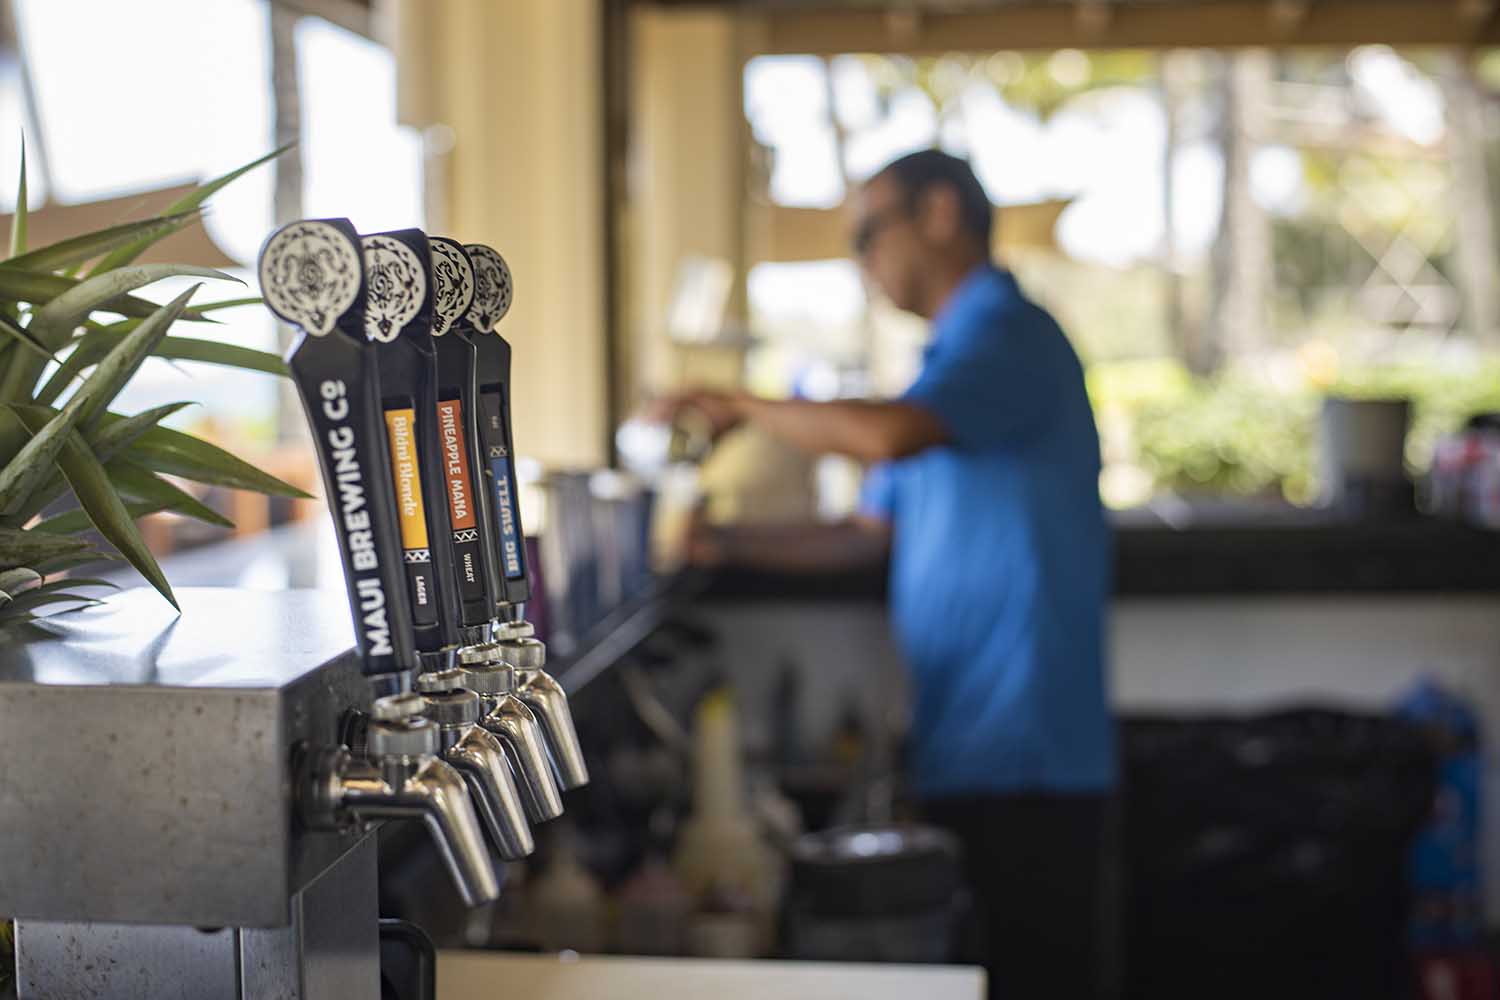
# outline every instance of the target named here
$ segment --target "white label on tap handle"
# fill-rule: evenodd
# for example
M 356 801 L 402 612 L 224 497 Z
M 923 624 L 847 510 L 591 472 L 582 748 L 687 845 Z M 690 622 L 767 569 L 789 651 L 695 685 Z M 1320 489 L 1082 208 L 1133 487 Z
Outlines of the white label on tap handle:
M 475 293 L 475 274 L 471 260 L 460 244 L 442 237 L 429 237 L 434 291 L 434 314 L 431 336 L 442 337 L 472 306 Z
M 306 220 L 285 226 L 269 238 L 259 258 L 259 280 L 266 305 L 280 318 L 314 336 L 324 336 L 332 331 L 337 321 L 355 301 L 359 293 L 362 271 L 358 250 L 347 236 L 335 226 L 320 221 Z

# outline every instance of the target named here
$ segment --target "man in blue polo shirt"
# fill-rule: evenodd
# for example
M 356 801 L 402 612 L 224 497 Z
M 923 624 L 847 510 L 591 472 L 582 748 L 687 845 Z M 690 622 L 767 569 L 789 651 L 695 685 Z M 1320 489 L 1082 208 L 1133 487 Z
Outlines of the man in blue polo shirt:
M 691 405 L 707 415 L 719 433 L 748 422 L 811 452 L 847 454 L 870 464 L 860 515 L 843 524 L 710 529 L 694 540 L 702 562 L 807 570 L 845 568 L 890 553 L 892 625 L 914 679 L 915 707 L 911 737 L 912 783 L 930 820 L 953 829 L 964 845 L 993 996 L 1103 996 L 1112 980 L 1107 863 L 1109 797 L 1116 779 L 1114 734 L 1105 691 L 1104 622 L 1110 582 L 1111 538 L 1098 496 L 1099 446 L 1079 360 L 1054 320 L 988 259 L 993 209 L 967 162 L 934 150 L 901 157 L 873 177 L 859 195 L 855 247 L 862 268 L 896 306 L 931 319 L 934 334 L 915 383 L 896 401 L 768 401 L 742 394 L 690 393 L 668 402 L 665 412 Z

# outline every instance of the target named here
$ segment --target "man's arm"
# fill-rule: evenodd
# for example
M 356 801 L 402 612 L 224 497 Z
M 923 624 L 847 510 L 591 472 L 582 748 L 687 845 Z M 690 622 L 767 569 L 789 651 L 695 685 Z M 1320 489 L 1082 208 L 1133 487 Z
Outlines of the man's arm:
M 664 400 L 654 408 L 658 415 L 669 420 L 685 407 L 703 412 L 713 426 L 716 436 L 747 422 L 804 451 L 813 454 L 838 453 L 868 463 L 899 459 L 950 441 L 950 435 L 943 422 L 925 407 L 904 402 L 769 400 L 742 393 L 694 392 Z
M 713 526 L 702 524 L 695 526 L 690 542 L 689 559 L 697 565 L 798 573 L 858 570 L 878 567 L 889 554 L 890 530 L 886 523 L 874 518 L 859 516 L 841 522 Z

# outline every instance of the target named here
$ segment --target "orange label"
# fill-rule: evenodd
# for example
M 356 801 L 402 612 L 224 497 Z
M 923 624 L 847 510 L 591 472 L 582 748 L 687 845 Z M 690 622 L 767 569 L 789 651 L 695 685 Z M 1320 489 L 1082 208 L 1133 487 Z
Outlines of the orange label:
M 414 410 L 408 408 L 385 410 L 385 418 L 387 423 L 391 463 L 403 548 L 409 551 L 428 549 L 428 542 L 414 434 Z
M 437 403 L 440 436 L 449 497 L 451 526 L 456 531 L 475 527 L 474 500 L 466 451 L 464 445 L 461 403 L 456 400 L 444 400 Z

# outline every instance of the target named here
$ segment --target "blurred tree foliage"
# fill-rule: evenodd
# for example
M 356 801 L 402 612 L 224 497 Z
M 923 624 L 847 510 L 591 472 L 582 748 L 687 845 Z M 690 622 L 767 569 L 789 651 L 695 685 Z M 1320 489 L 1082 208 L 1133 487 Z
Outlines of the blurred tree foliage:
M 1283 497 L 1308 504 L 1317 498 L 1317 425 L 1324 394 L 1409 398 L 1415 406 L 1406 459 L 1414 475 L 1426 469 L 1435 440 L 1477 412 L 1500 411 L 1500 356 L 1455 337 L 1456 298 L 1448 309 L 1455 274 L 1451 166 L 1446 143 L 1404 135 L 1374 93 L 1359 86 L 1353 54 L 1313 49 L 1278 55 L 1272 115 L 1276 130 L 1258 141 L 1295 153 L 1302 173 L 1296 196 L 1269 207 L 1274 295 L 1267 334 L 1254 357 L 1229 357 L 1214 374 L 1197 378 L 1174 356 L 1182 348 L 1166 327 L 1159 262 L 1118 270 L 1061 259 L 1013 260 L 1031 293 L 1054 309 L 1089 365 L 1089 382 L 1109 464 L 1130 466 L 1145 496 L 1153 489 Z M 923 92 L 945 123 L 962 116 L 961 95 L 974 84 L 993 86 L 1011 107 L 1032 111 L 1043 123 L 1089 91 L 1118 86 L 1161 89 L 1161 53 L 1062 50 L 1055 52 L 860 57 L 874 82 L 883 113 L 902 92 Z M 1212 57 L 1188 62 L 1190 90 L 1178 143 L 1222 142 L 1216 123 L 1224 111 Z M 1203 260 L 1178 261 L 1189 326 L 1201 327 L 1212 285 Z M 1477 55 L 1478 77 L 1500 92 L 1500 49 Z M 1399 58 L 1418 73 L 1435 80 L 1441 61 L 1434 53 L 1402 53 Z M 1500 176 L 1500 141 L 1487 143 L 1491 177 Z
M 931 57 L 869 55 L 861 56 L 885 111 L 897 94 L 912 86 L 926 94 L 940 112 L 951 106 L 969 85 L 978 82 L 992 84 L 1010 106 L 1031 110 L 1045 121 L 1074 98 L 1089 91 L 1112 86 L 1148 84 L 1156 73 L 1157 55 L 1145 50 L 1101 51 L 1060 50 L 1052 53 L 997 52 L 989 55 L 954 53 Z
M 1183 367 L 1178 383 L 1163 396 L 1137 395 L 1132 406 L 1135 460 L 1150 476 L 1155 487 L 1184 494 L 1225 493 L 1249 496 L 1279 494 L 1294 502 L 1309 503 L 1316 494 L 1314 444 L 1319 397 L 1309 390 L 1286 391 L 1251 377 L 1227 371 L 1208 378 L 1195 378 Z M 1109 400 L 1096 400 L 1096 405 L 1110 406 Z
M 1225 493 L 1249 496 L 1279 495 L 1299 505 L 1315 502 L 1320 488 L 1317 472 L 1317 428 L 1323 392 L 1311 377 L 1279 381 L 1245 368 L 1231 368 L 1209 378 L 1196 378 L 1174 361 L 1108 363 L 1092 366 L 1089 375 L 1090 395 L 1103 423 L 1123 417 L 1129 428 L 1128 455 L 1114 455 L 1115 460 L 1133 462 L 1149 475 L 1154 489 L 1168 489 L 1182 494 Z M 1419 476 L 1428 468 L 1436 439 L 1459 428 L 1475 413 L 1500 411 L 1500 358 L 1487 357 L 1446 364 L 1419 361 L 1354 367 L 1328 382 L 1327 393 L 1355 398 L 1406 398 L 1413 402 L 1413 424 L 1407 440 L 1406 458 L 1411 474 Z

